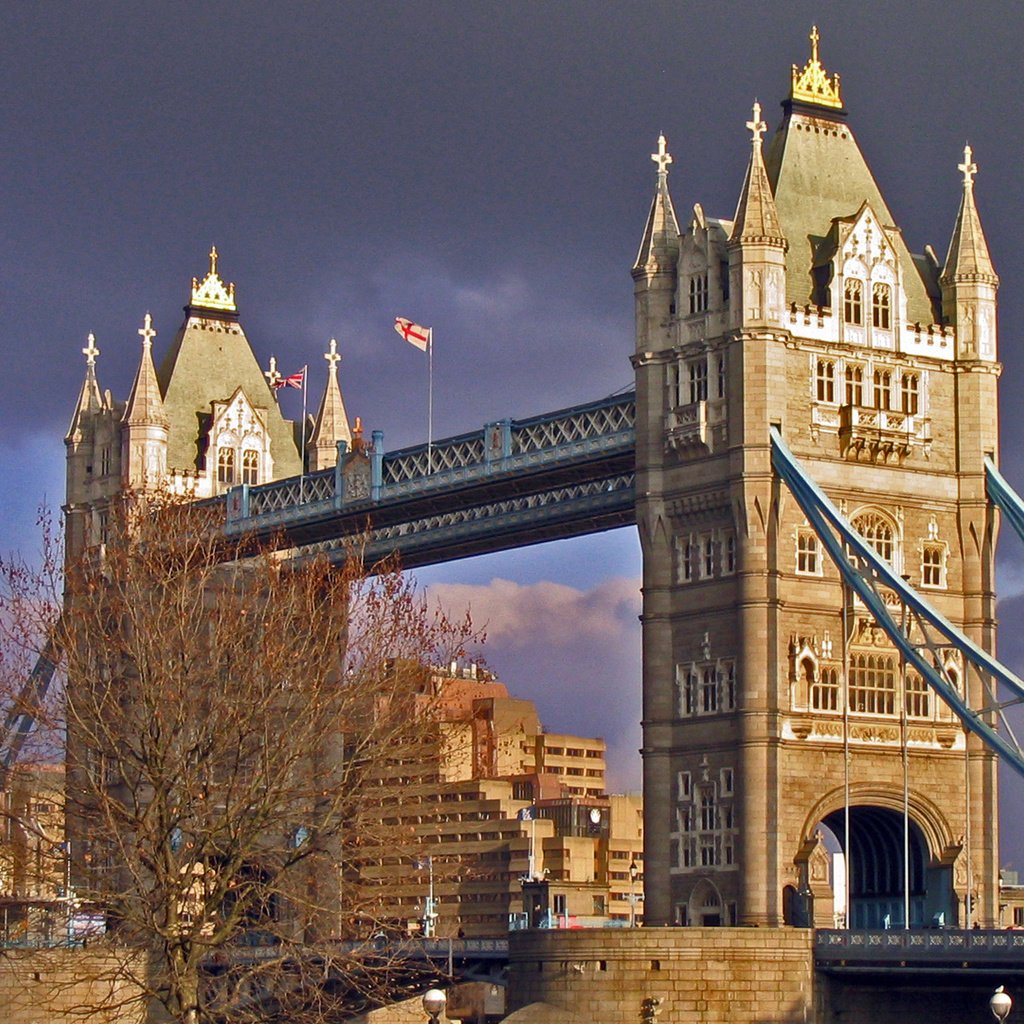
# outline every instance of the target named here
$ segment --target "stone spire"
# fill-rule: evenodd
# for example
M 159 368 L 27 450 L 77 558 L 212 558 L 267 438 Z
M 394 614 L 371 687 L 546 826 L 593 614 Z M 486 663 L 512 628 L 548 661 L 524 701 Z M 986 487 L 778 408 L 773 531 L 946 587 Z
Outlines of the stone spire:
M 324 357 L 329 366 L 328 379 L 315 421 L 310 441 L 310 470 L 317 470 L 330 468 L 336 465 L 338 457 L 338 442 L 343 440 L 351 448 L 352 434 L 338 381 L 337 365 L 341 358 L 337 351 L 336 339 L 331 339 L 329 349 Z
M 963 175 L 963 194 L 942 275 L 942 283 L 947 284 L 956 281 L 982 281 L 995 285 L 999 282 L 991 262 L 988 248 L 974 199 L 973 180 L 978 168 L 974 162 L 971 145 L 965 145 L 964 162 L 957 166 Z
M 669 271 L 674 271 L 679 252 L 679 229 L 668 187 L 668 167 L 673 161 L 671 155 L 667 152 L 665 135 L 659 134 L 658 151 L 650 156 L 657 165 L 657 187 L 633 269 L 634 277 Z
M 152 340 L 157 333 L 152 327 L 152 316 L 147 312 L 144 319 L 144 325 L 138 332 L 143 340 L 141 360 L 133 383 L 122 420 L 125 425 L 157 425 L 167 427 L 168 423 L 152 357 Z
M 997 357 L 997 315 L 996 296 L 999 280 L 994 270 L 974 199 L 973 182 L 977 169 L 970 145 L 965 145 L 963 163 L 957 166 L 963 176 L 963 194 L 940 283 L 944 320 L 955 327 L 957 360 L 970 361 L 994 361 Z
M 753 105 L 753 118 L 745 124 L 752 134 L 752 151 L 735 216 L 731 242 L 751 242 L 787 246 L 780 224 L 762 153 L 762 136 L 768 127 L 761 117 L 761 106 L 756 100 Z
M 164 405 L 152 357 L 152 339 L 156 336 L 151 317 L 147 312 L 143 326 L 138 332 L 142 339 L 142 353 L 140 362 L 122 419 L 121 456 L 122 477 L 125 484 L 133 488 L 158 487 L 164 483 L 166 474 L 169 422 Z
M 65 443 L 70 444 L 81 440 L 84 430 L 88 429 L 90 417 L 103 409 L 103 401 L 95 371 L 96 360 L 100 352 L 95 343 L 95 337 L 91 332 L 87 337 L 88 346 L 81 350 L 86 357 L 86 374 L 71 422 L 65 437 Z

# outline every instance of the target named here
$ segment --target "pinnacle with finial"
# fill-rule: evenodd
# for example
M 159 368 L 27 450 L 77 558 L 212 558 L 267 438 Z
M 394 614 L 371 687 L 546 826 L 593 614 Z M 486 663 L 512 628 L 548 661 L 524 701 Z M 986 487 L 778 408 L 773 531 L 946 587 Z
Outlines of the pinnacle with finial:
M 761 118 L 761 106 L 757 100 L 755 100 L 752 108 L 753 116 L 751 121 L 746 122 L 746 126 L 752 133 L 752 141 L 755 147 L 760 148 L 762 144 L 762 134 L 767 131 L 767 125 Z
M 87 336 L 88 345 L 80 351 L 86 356 L 86 363 L 88 368 L 94 368 L 96 361 L 96 357 L 100 354 L 100 350 L 95 346 L 95 335 L 91 332 Z
M 209 254 L 210 260 L 210 273 L 215 275 L 218 256 L 217 250 L 215 245 L 213 245 Z
M 809 35 L 809 37 L 812 47 L 811 60 L 816 62 L 818 59 L 818 47 L 820 36 L 816 25 L 812 25 L 812 29 Z
M 147 312 L 144 318 L 144 326 L 137 333 L 142 337 L 144 349 L 150 351 L 152 344 L 152 339 L 156 337 L 157 333 L 152 327 L 152 321 L 151 314 Z
M 661 132 L 658 139 L 658 152 L 651 155 L 651 159 L 657 164 L 659 177 L 666 177 L 668 172 L 668 167 L 673 161 L 672 156 L 667 152 L 665 135 Z
M 278 371 L 276 357 L 272 355 L 269 360 L 269 371 L 264 371 L 264 375 L 267 379 L 270 387 L 274 388 L 277 382 L 281 380 L 282 374 Z
M 336 340 L 332 338 L 329 344 L 329 350 L 324 356 L 325 360 L 328 361 L 331 374 L 336 373 L 337 367 L 337 363 L 342 359 L 341 355 L 337 353 L 337 344 Z
M 964 162 L 958 165 L 958 169 L 963 173 L 963 182 L 965 190 L 973 188 L 973 176 L 977 173 L 978 169 L 977 164 L 973 162 L 973 153 L 972 148 L 969 144 L 965 144 L 964 151 Z

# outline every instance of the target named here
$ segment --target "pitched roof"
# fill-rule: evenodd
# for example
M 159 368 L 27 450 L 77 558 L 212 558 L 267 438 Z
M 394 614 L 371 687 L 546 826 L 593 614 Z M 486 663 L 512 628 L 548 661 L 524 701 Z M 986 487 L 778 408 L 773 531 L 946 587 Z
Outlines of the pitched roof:
M 811 270 L 820 256 L 819 247 L 828 236 L 834 219 L 851 217 L 867 202 L 885 227 L 895 227 L 894 220 L 842 112 L 814 108 L 788 100 L 784 104 L 784 121 L 772 140 L 766 159 L 766 170 L 773 192 L 780 225 L 790 245 L 787 254 L 787 302 L 802 306 L 813 301 L 815 283 Z M 920 270 L 899 233 L 892 241 L 899 257 L 907 300 L 907 315 L 909 322 L 934 323 L 937 313 Z
M 252 406 L 265 411 L 276 478 L 298 475 L 302 469 L 293 424 L 283 418 L 237 317 L 189 305 L 187 315 L 157 373 L 169 426 L 167 464 L 169 469 L 194 470 L 201 466 L 205 453 L 206 432 L 213 401 L 227 401 L 240 386 Z

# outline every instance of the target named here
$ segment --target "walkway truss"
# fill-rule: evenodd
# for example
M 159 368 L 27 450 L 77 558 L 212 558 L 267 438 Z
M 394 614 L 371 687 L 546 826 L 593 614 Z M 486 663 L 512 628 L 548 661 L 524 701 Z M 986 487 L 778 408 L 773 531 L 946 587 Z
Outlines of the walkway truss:
M 1024 702 L 1024 682 L 934 609 L 883 560 L 836 508 L 815 482 L 805 473 L 777 430 L 772 428 L 772 460 L 775 471 L 786 484 L 848 586 L 864 604 L 905 660 L 957 715 L 963 724 L 1019 773 L 1024 776 L 1024 753 L 1004 713 L 1006 708 Z M 990 460 L 985 461 L 988 498 L 1001 510 L 1019 535 L 1024 539 L 1024 504 L 998 472 Z M 960 652 L 966 670 L 961 688 L 950 674 L 952 651 Z M 970 707 L 969 671 L 981 680 L 982 707 Z

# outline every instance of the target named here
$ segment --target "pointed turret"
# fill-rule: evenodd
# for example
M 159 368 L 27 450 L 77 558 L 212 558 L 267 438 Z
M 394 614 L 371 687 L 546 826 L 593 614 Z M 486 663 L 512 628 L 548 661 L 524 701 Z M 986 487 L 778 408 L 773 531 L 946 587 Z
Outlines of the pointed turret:
M 140 362 L 122 419 L 122 472 L 124 483 L 132 487 L 158 486 L 163 483 L 166 475 L 166 460 L 169 423 L 164 406 L 152 357 L 152 339 L 157 335 L 152 326 L 152 318 L 147 311 L 144 320 L 144 325 L 138 332 L 142 339 L 142 352 Z
M 329 350 L 324 357 L 329 366 L 328 379 L 315 421 L 310 439 L 310 470 L 330 469 L 338 463 L 338 441 L 344 441 L 351 448 L 352 434 L 338 381 L 337 365 L 341 358 L 337 351 L 336 339 L 331 339 Z
M 996 295 L 999 279 L 994 270 L 974 198 L 974 176 L 978 171 L 970 145 L 965 145 L 963 163 L 957 166 L 963 175 L 963 194 L 940 281 L 942 291 L 943 315 L 956 329 L 958 359 L 996 360 Z
M 665 134 L 659 134 L 658 151 L 650 157 L 658 166 L 657 187 L 633 269 L 634 278 L 666 271 L 674 271 L 679 252 L 679 228 L 668 187 L 668 166 L 674 161 L 666 148 Z
M 101 351 L 95 346 L 95 337 L 91 332 L 87 337 L 88 346 L 81 351 L 86 357 L 86 373 L 73 416 L 65 437 L 65 444 L 70 446 L 81 442 L 85 432 L 91 430 L 91 417 L 103 409 L 103 401 L 95 371 L 96 359 Z
M 765 167 L 762 151 L 762 136 L 768 127 L 761 117 L 761 105 L 755 101 L 753 108 L 753 120 L 745 123 L 752 133 L 752 149 L 735 216 L 731 242 L 755 242 L 786 247 L 787 244 L 780 225 L 773 194 Z
M 751 132 L 751 155 L 737 206 L 733 229 L 729 242 L 731 320 L 733 327 L 759 324 L 781 325 L 785 301 L 786 255 L 788 244 L 781 227 L 762 152 L 762 137 L 768 126 L 761 118 L 761 106 L 756 100 L 752 107 L 753 118 L 745 124 Z
M 669 326 L 674 315 L 680 240 L 678 224 L 668 188 L 668 167 L 674 161 L 667 151 L 665 135 L 661 134 L 658 140 L 658 151 L 650 156 L 658 167 L 656 190 L 636 260 L 632 269 L 638 330 L 637 337 L 638 351 L 660 350 L 670 343 Z

